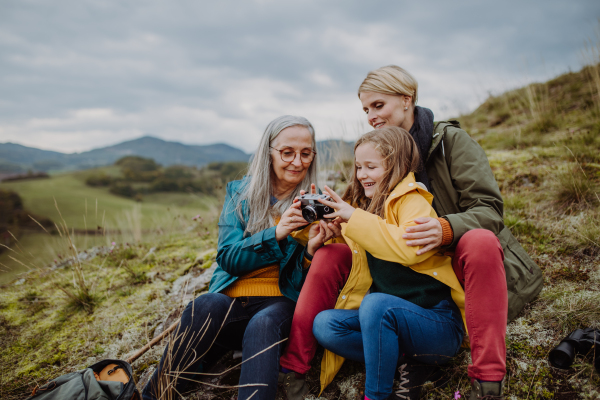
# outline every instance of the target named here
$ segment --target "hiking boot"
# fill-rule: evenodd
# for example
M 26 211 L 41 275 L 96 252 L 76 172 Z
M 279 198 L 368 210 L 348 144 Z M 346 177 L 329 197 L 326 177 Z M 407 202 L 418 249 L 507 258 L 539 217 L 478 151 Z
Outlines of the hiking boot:
M 390 400 L 419 400 L 422 388 L 426 382 L 430 381 L 435 383 L 442 381 L 443 373 L 437 365 L 432 365 L 412 362 L 407 360 L 398 367 L 396 377 L 398 384 L 397 388 L 393 389 L 392 394 L 387 398 Z
M 278 382 L 280 379 L 283 385 L 286 396 L 288 400 L 303 400 L 308 393 L 309 389 L 304 378 L 297 378 L 295 372 L 291 371 L 292 372 L 286 373 L 280 372 Z
M 476 379 L 473 381 L 472 388 L 470 398 L 469 400 L 476 400 L 480 399 L 493 400 L 504 400 L 503 391 L 503 384 L 504 380 L 500 382 L 481 382 Z

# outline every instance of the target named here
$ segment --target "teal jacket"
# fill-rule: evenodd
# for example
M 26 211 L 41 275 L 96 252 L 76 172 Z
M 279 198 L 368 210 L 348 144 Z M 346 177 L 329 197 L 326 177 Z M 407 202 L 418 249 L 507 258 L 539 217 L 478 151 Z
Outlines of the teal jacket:
M 277 263 L 280 267 L 279 288 L 282 294 L 293 301 L 297 301 L 300 290 L 308 272 L 308 268 L 304 269 L 302 264 L 304 247 L 290 237 L 278 243 L 275 237 L 275 226 L 251 235 L 243 233 L 248 219 L 248 213 L 243 201 L 242 206 L 244 220 L 240 219 L 236 209 L 243 186 L 248 182 L 247 176 L 243 180 L 232 181 L 227 184 L 225 203 L 218 224 L 219 228 L 217 261 L 218 265 L 212 277 L 209 288 L 209 292 L 214 293 L 220 292 L 240 277 L 255 270 Z

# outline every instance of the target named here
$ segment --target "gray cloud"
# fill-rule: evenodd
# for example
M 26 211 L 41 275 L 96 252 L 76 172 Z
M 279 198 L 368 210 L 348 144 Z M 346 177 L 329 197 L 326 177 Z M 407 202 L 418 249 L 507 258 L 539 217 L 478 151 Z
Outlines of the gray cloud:
M 420 84 L 420 103 L 442 118 L 472 109 L 490 93 L 495 93 L 532 81 L 539 81 L 581 66 L 580 54 L 586 38 L 593 36 L 600 14 L 598 1 L 493 2 L 469 1 L 457 2 L 327 1 L 175 1 L 60 1 L 6 0 L 0 3 L 0 140 L 64 151 L 80 151 L 148 134 L 194 144 L 225 142 L 252 152 L 265 125 L 273 118 L 284 113 L 304 115 L 314 122 L 319 137 L 339 136 L 347 125 L 351 132 L 364 122 L 355 90 L 369 70 L 392 63 L 404 66 L 416 76 Z

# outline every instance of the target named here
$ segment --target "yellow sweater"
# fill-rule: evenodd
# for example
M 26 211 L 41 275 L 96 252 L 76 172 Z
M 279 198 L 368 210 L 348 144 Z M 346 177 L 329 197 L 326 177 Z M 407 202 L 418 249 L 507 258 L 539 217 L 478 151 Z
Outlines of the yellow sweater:
M 221 292 L 231 298 L 247 296 L 282 296 L 278 283 L 279 279 L 279 264 L 273 264 L 242 276 Z

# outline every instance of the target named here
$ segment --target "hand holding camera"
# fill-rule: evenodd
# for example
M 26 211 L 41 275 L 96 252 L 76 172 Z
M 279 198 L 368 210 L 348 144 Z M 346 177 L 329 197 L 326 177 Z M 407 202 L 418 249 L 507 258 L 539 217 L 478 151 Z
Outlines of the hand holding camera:
M 323 219 L 331 219 L 338 218 L 337 222 L 347 222 L 350 218 L 355 210 L 355 208 L 343 201 L 341 197 L 337 193 L 327 186 L 325 185 L 323 197 L 315 199 L 329 210 L 327 211 L 335 211 L 323 215 Z M 319 211 L 315 210 L 316 213 L 321 212 L 325 212 L 325 208 L 321 208 Z M 303 217 L 304 215 L 304 209 L 303 211 Z

